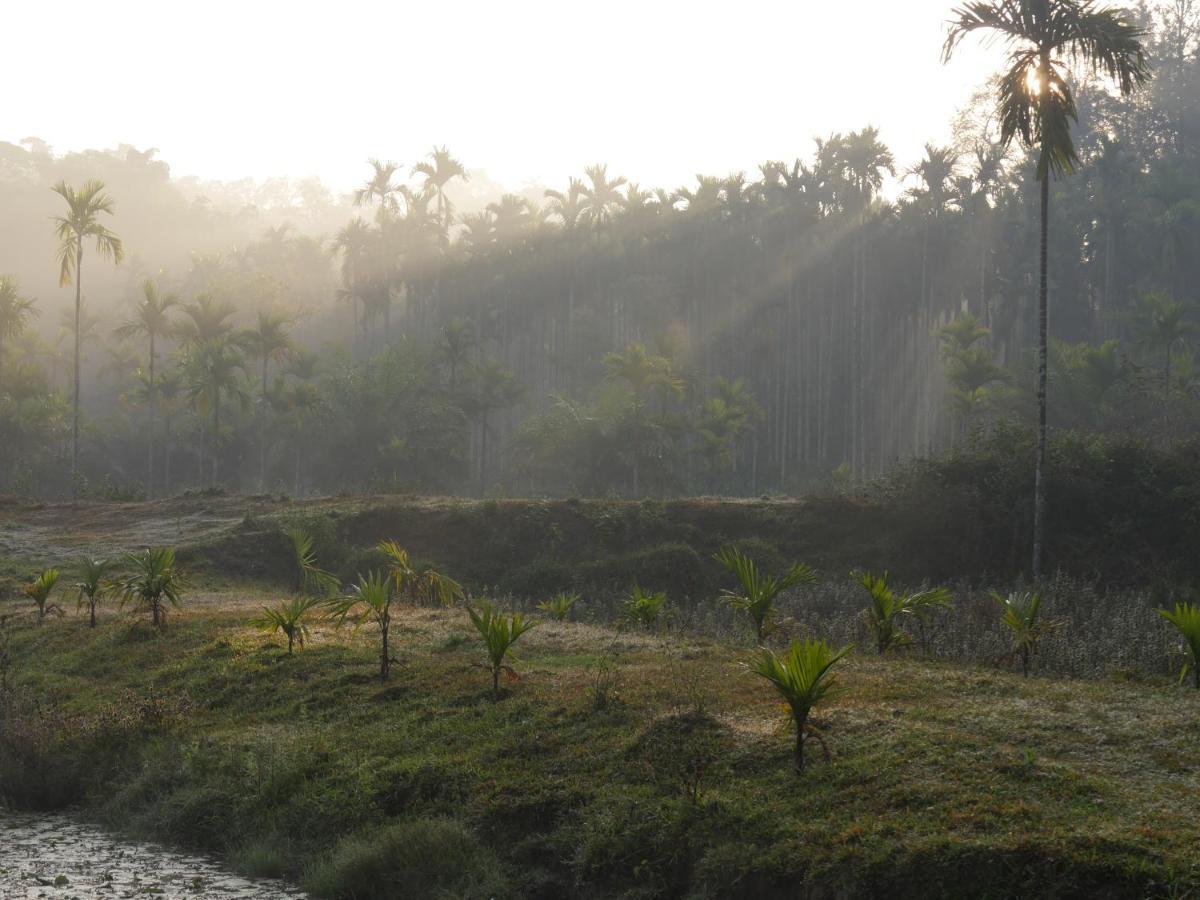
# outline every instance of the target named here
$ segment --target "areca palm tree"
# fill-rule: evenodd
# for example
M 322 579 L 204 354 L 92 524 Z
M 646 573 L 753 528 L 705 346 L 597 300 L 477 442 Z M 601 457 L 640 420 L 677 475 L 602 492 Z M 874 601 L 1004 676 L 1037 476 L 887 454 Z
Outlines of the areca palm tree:
M 119 338 L 146 336 L 149 342 L 147 398 L 148 405 L 147 470 L 146 490 L 148 498 L 153 498 L 154 448 L 154 435 L 157 400 L 156 369 L 156 340 L 172 333 L 175 327 L 168 313 L 179 301 L 174 295 L 160 293 L 158 286 L 153 280 L 147 278 L 143 284 L 143 299 L 137 304 L 133 316 L 114 331 Z
M 176 335 L 185 342 L 201 342 L 221 338 L 231 333 L 233 324 L 230 320 L 237 310 L 233 304 L 207 293 L 202 293 L 196 297 L 194 301 L 183 305 L 182 310 L 185 317 L 179 324 Z
M 259 430 L 259 492 L 265 491 L 267 438 L 266 425 L 268 406 L 268 369 L 270 362 L 282 363 L 294 346 L 287 328 L 292 320 L 284 314 L 259 311 L 255 326 L 243 332 L 240 343 L 246 348 L 250 356 L 260 362 Z
M 1018 138 L 1023 146 L 1036 153 L 1036 174 L 1040 184 L 1039 296 L 1038 306 L 1039 338 L 1037 377 L 1038 428 L 1035 468 L 1032 574 L 1035 580 L 1042 576 L 1045 517 L 1045 460 L 1047 436 L 1048 272 L 1049 178 L 1068 175 L 1079 162 L 1071 132 L 1078 115 L 1070 81 L 1070 65 L 1079 64 L 1091 74 L 1112 80 L 1124 97 L 1149 79 L 1150 73 L 1142 41 L 1144 32 L 1126 11 L 1113 7 L 1101 7 L 1093 0 L 976 0 L 955 9 L 943 50 L 943 59 L 948 61 L 965 36 L 980 31 L 1000 39 L 1010 51 L 1006 69 L 999 81 L 997 100 L 1003 146 Z
M 28 323 L 37 313 L 33 300 L 25 297 L 21 293 L 19 283 L 14 276 L 0 274 L 0 386 L 2 386 L 3 370 L 3 356 L 4 342 L 17 337 L 23 332 Z
M 488 359 L 476 365 L 473 372 L 471 394 L 467 401 L 467 407 L 480 421 L 480 445 L 479 490 L 481 495 L 485 494 L 487 485 L 488 441 L 490 430 L 490 416 L 494 412 L 512 407 L 522 399 L 525 393 L 525 388 L 509 368 L 499 361 Z
M 362 289 L 363 280 L 367 273 L 371 251 L 374 246 L 377 234 L 365 221 L 355 216 L 348 224 L 338 231 L 331 244 L 335 252 L 340 252 L 342 256 L 342 279 L 344 292 L 351 305 L 354 324 L 354 340 L 358 341 L 359 331 L 359 304 L 363 302 Z
M 665 357 L 650 354 L 642 343 L 631 344 L 624 353 L 610 352 L 603 359 L 606 379 L 623 381 L 629 388 L 631 393 L 633 436 L 633 463 L 632 468 L 633 496 L 640 496 L 639 475 L 643 441 L 643 413 L 647 395 L 652 388 L 661 387 L 674 391 L 682 389 L 682 381 L 674 374 L 669 360 Z
M 371 177 L 354 193 L 353 200 L 355 206 L 370 205 L 377 205 L 377 218 L 381 223 L 399 210 L 398 197 L 402 195 L 401 186 L 392 181 L 399 169 L 399 165 L 392 161 L 383 162 L 375 157 L 367 161 L 372 169 Z
M 582 183 L 579 192 L 581 218 L 598 229 L 608 225 L 617 211 L 622 208 L 624 199 L 618 189 L 626 183 L 625 177 L 608 178 L 606 165 L 598 164 L 585 168 L 586 182 Z
M 231 400 L 243 407 L 248 406 L 249 398 L 241 384 L 245 369 L 245 362 L 240 347 L 227 335 L 198 342 L 190 349 L 185 364 L 188 394 L 200 417 L 211 416 L 213 451 L 211 474 L 211 485 L 217 485 L 219 465 L 220 417 L 223 400 Z M 201 468 L 203 468 L 203 439 L 201 449 Z
M 441 229 L 441 239 L 444 245 L 448 241 L 453 212 L 453 207 L 445 192 L 446 186 L 457 177 L 465 181 L 470 179 L 462 163 L 451 155 L 445 146 L 433 148 L 428 155 L 429 159 L 416 164 L 412 170 L 414 175 L 419 174 L 425 177 L 424 189 L 432 194 L 436 201 L 438 217 Z
M 59 282 L 62 287 L 75 286 L 75 322 L 72 429 L 72 501 L 78 500 L 78 452 L 81 373 L 80 368 L 80 319 L 82 307 L 82 267 L 85 242 L 91 242 L 100 258 L 119 264 L 124 258 L 122 240 L 104 225 L 101 217 L 113 213 L 114 203 L 100 180 L 91 179 L 77 190 L 62 180 L 51 189 L 67 203 L 67 214 L 54 217 L 56 236 L 59 240 L 58 257 L 60 268 Z
M 1172 356 L 1178 346 L 1184 345 L 1196 329 L 1187 319 L 1188 311 L 1186 305 L 1161 292 L 1153 291 L 1142 295 L 1138 302 L 1136 331 L 1138 343 L 1151 352 L 1163 352 L 1163 384 L 1170 388 Z

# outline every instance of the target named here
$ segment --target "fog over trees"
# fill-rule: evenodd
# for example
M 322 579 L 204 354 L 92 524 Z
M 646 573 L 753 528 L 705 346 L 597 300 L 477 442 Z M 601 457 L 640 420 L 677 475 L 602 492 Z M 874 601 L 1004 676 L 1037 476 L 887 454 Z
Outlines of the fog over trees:
M 551 188 L 502 194 L 450 147 L 401 163 L 372 159 L 354 196 L 336 197 L 318 181 L 221 184 L 172 178 L 168 162 L 133 147 L 59 155 L 36 138 L 0 150 L 0 491 L 41 498 L 157 495 L 213 486 L 297 494 L 355 491 L 657 496 L 697 493 L 794 493 L 828 481 L 871 477 L 896 461 L 961 444 L 1001 421 L 1035 422 L 1039 219 L 1037 157 L 1001 144 L 991 85 L 955 120 L 951 144 L 927 146 L 921 159 L 896 159 L 875 128 L 827 135 L 746 173 L 703 173 L 684 186 L 633 184 L 599 161 Z M 1101 79 L 1076 78 L 1078 169 L 1049 184 L 1050 426 L 1133 433 L 1164 443 L 1192 435 L 1200 421 L 1200 367 L 1192 343 L 1200 295 L 1200 8 L 1179 1 L 1138 10 L 1155 78 L 1126 98 Z M 123 262 L 105 260 L 85 237 L 78 319 L 73 287 L 61 287 L 54 218 L 68 213 L 56 183 L 79 190 L 98 179 L 113 208 L 100 222 L 122 241 Z M 78 476 L 72 478 L 73 345 L 77 335 L 81 358 Z

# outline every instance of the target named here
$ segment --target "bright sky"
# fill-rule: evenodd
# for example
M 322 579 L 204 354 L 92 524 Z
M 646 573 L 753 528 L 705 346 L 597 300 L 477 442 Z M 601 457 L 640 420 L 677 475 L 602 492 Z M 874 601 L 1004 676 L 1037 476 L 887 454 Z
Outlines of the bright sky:
M 555 185 L 595 161 L 646 186 L 678 187 L 698 172 L 722 175 L 769 159 L 810 155 L 812 136 L 875 124 L 903 166 L 915 161 L 925 140 L 946 141 L 952 115 L 1001 57 L 969 40 L 949 67 L 940 64 L 939 53 L 952 0 L 740 0 L 724 4 L 699 0 L 457 0 L 453 2 L 398 0 L 290 0 L 109 0 L 13 0 L 5 6 L 5 50 L 0 55 L 0 84 L 5 84 L 0 141 L 38 136 L 60 151 L 125 144 L 157 148 L 176 174 L 222 179 L 317 175 L 336 190 L 347 190 L 365 177 L 367 156 L 390 158 L 409 166 L 436 143 L 514 189 L 529 180 Z

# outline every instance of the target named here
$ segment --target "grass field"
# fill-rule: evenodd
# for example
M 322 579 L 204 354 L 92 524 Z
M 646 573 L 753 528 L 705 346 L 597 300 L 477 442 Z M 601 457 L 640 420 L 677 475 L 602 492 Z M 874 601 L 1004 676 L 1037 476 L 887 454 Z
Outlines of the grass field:
M 6 730 L 0 745 L 0 793 L 24 807 L 79 805 L 84 814 L 130 832 L 218 852 L 248 874 L 288 875 L 319 896 L 603 897 L 734 896 L 1189 897 L 1200 893 L 1200 695 L 1161 672 L 1122 668 L 1090 678 L 1019 677 L 984 657 L 972 662 L 856 652 L 838 670 L 838 692 L 814 714 L 833 759 L 815 752 L 802 775 L 793 769 L 791 727 L 771 688 L 744 668 L 754 648 L 741 622 L 691 614 L 658 631 L 628 630 L 606 624 L 603 600 L 584 597 L 577 622 L 541 623 L 517 644 L 517 678 L 494 702 L 481 644 L 463 609 L 404 607 L 392 636 L 397 663 L 388 683 L 380 683 L 373 631 L 317 625 L 305 649 L 288 658 L 281 637 L 267 637 L 246 624 L 260 606 L 284 595 L 269 579 L 212 575 L 216 551 L 241 533 L 263 537 L 270 509 L 242 511 L 223 501 L 175 533 L 198 541 L 194 584 L 162 633 L 109 608 L 94 631 L 78 614 L 33 625 L 17 599 L 0 600 L 0 615 L 10 614 Z M 8 522 L 4 571 L 14 578 L 53 554 L 93 549 L 93 529 L 113 548 L 132 534 L 150 537 L 167 517 L 131 517 L 116 538 L 103 523 L 121 510 L 93 510 L 85 525 L 50 509 L 25 511 Z M 802 595 L 791 601 L 801 630 L 854 638 L 846 599 L 824 620 Z M 44 538 L 24 529 L 24 516 L 46 516 Z

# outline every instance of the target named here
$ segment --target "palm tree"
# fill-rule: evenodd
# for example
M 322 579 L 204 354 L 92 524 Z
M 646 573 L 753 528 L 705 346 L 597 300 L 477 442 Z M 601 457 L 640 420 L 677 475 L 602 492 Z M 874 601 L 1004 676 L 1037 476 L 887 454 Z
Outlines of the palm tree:
M 251 357 L 260 361 L 260 385 L 259 408 L 260 412 L 259 435 L 259 493 L 266 490 L 266 424 L 268 400 L 268 366 L 271 361 L 282 362 L 292 350 L 293 344 L 288 332 L 291 320 L 283 314 L 259 311 L 256 326 L 243 332 L 240 343 L 246 348 Z
M 1010 633 L 1013 651 L 1020 657 L 1023 676 L 1028 677 L 1041 639 L 1060 626 L 1060 622 L 1045 619 L 1040 616 L 1042 597 L 1041 592 L 1013 592 L 1006 596 L 993 592 L 992 597 L 1000 605 L 1003 623 Z
M 1098 8 L 1093 0 L 976 0 L 954 10 L 942 57 L 947 62 L 960 42 L 969 34 L 981 30 L 999 37 L 1010 50 L 1007 69 L 1000 78 L 997 97 L 1002 145 L 1009 146 L 1014 139 L 1037 154 L 1036 172 L 1040 185 L 1039 292 L 1039 342 L 1037 381 L 1038 427 L 1035 474 L 1032 573 L 1035 580 L 1041 579 L 1045 520 L 1045 462 L 1047 430 L 1048 290 L 1049 177 L 1069 174 L 1079 162 L 1070 129 L 1077 120 L 1077 110 L 1068 77 L 1070 64 L 1079 63 L 1092 73 L 1115 82 L 1122 96 L 1127 96 L 1151 77 L 1142 42 L 1145 33 L 1126 11 L 1111 7 Z
M 399 210 L 398 196 L 402 195 L 401 186 L 393 183 L 393 179 L 400 167 L 397 163 L 390 161 L 384 162 L 372 157 L 368 162 L 372 169 L 372 176 L 354 193 L 353 202 L 355 206 L 377 204 L 377 220 L 382 223 Z
M 1158 609 L 1158 613 L 1175 627 L 1187 645 L 1196 690 L 1200 691 L 1200 606 L 1190 603 L 1176 602 L 1173 610 Z M 1188 665 L 1185 661 L 1180 673 L 1180 679 L 1186 676 Z
M 250 402 L 240 380 L 245 370 L 245 362 L 238 344 L 228 335 L 196 342 L 189 350 L 185 364 L 188 394 L 200 417 L 211 416 L 212 438 L 214 447 L 211 474 L 211 485 L 217 485 L 219 463 L 220 417 L 223 399 L 232 399 L 244 408 Z M 203 467 L 203 436 L 201 448 L 201 470 Z
M 392 578 L 398 593 L 414 605 L 428 601 L 436 601 L 447 607 L 465 595 L 460 584 L 430 567 L 417 565 L 408 552 L 394 540 L 384 540 L 376 547 L 387 559 L 387 571 Z
M 124 259 L 122 240 L 101 223 L 101 215 L 112 215 L 115 203 L 104 191 L 103 181 L 89 180 L 77 190 L 62 180 L 51 189 L 67 203 L 67 214 L 54 217 L 56 235 L 59 241 L 58 256 L 60 267 L 59 284 L 64 287 L 75 284 L 75 324 L 73 392 L 72 447 L 72 501 L 77 502 L 79 485 L 78 468 L 79 419 L 81 378 L 80 367 L 80 318 L 82 307 L 82 264 L 85 241 L 91 241 L 100 257 L 118 264 Z
M 230 320 L 237 310 L 232 303 L 218 299 L 207 292 L 198 295 L 192 303 L 184 304 L 181 308 L 186 317 L 180 322 L 176 331 L 178 337 L 185 342 L 194 343 L 221 338 L 231 333 L 233 326 Z
M 24 588 L 26 594 L 37 607 L 37 621 L 39 625 L 43 622 L 47 614 L 63 615 L 62 610 L 57 604 L 48 603 L 49 598 L 60 577 L 59 571 L 53 568 L 49 568 L 40 573 L 38 577 Z
M 354 338 L 357 342 L 359 329 L 359 304 L 363 302 L 362 291 L 363 278 L 366 276 L 370 253 L 375 244 L 376 233 L 360 217 L 354 217 L 349 223 L 337 232 L 332 243 L 333 250 L 342 254 L 342 278 L 345 295 L 351 304 L 354 323 Z
M 3 377 L 3 356 L 4 342 L 20 335 L 24 330 L 30 319 L 37 314 L 33 300 L 22 296 L 17 278 L 9 275 L 0 275 L 0 381 Z
M 251 625 L 268 634 L 283 632 L 288 639 L 287 656 L 292 656 L 295 642 L 303 649 L 308 633 L 306 618 L 313 609 L 326 603 L 323 598 L 298 596 L 280 601 L 273 607 L 262 607 L 262 615 L 251 620 Z
M 356 584 L 352 586 L 349 593 L 335 601 L 331 606 L 331 615 L 340 625 L 349 619 L 353 622 L 355 629 L 368 622 L 375 624 L 380 634 L 380 680 L 385 682 L 389 678 L 392 659 L 389 645 L 392 616 L 392 606 L 396 598 L 395 584 L 389 573 L 373 572 L 366 576 L 359 575 Z
M 903 615 L 913 617 L 924 627 L 930 613 L 936 608 L 948 608 L 952 606 L 952 598 L 948 590 L 940 587 L 907 594 L 895 591 L 888 582 L 888 573 L 884 572 L 880 577 L 869 573 L 859 573 L 858 580 L 870 596 L 870 603 L 864 611 L 864 620 L 875 642 L 877 651 L 880 655 L 911 642 L 910 637 L 901 624 Z
M 432 194 L 436 200 L 442 242 L 447 244 L 453 213 L 453 207 L 445 192 L 446 185 L 457 177 L 467 181 L 469 177 L 462 163 L 450 154 L 445 146 L 433 148 L 429 154 L 429 161 L 418 162 L 412 170 L 414 175 L 419 174 L 425 177 L 424 190 Z
M 174 332 L 174 325 L 168 314 L 170 309 L 179 302 L 174 295 L 163 295 L 153 280 L 147 278 L 143 284 L 143 298 L 137 305 L 131 318 L 115 330 L 115 334 L 122 339 L 138 335 L 147 336 L 149 343 L 147 396 L 149 413 L 148 420 L 147 479 L 146 483 L 147 497 L 152 499 L 154 495 L 153 477 L 154 467 L 154 435 L 157 398 L 157 386 L 155 381 L 156 363 L 156 339 L 166 336 Z
M 467 407 L 480 421 L 480 448 L 479 489 L 480 495 L 485 494 L 487 485 L 488 440 L 491 429 L 489 420 L 492 413 L 512 407 L 520 401 L 525 393 L 525 387 L 518 381 L 511 370 L 498 361 L 489 359 L 474 366 L 472 392 L 467 401 Z
M 166 627 L 167 605 L 179 607 L 184 579 L 176 567 L 174 547 L 161 547 L 152 549 L 148 548 L 138 553 L 127 553 L 124 558 L 133 570 L 131 574 L 119 582 L 116 588 L 121 597 L 122 606 L 132 603 L 135 607 L 135 612 L 150 612 L 154 627 Z
M 813 584 L 817 577 L 809 566 L 796 562 L 783 574 L 773 577 L 761 573 L 756 563 L 734 546 L 728 545 L 721 548 L 713 557 L 738 579 L 740 591 L 725 590 L 722 594 L 722 599 L 736 609 L 747 610 L 755 626 L 756 639 L 760 642 L 774 629 L 774 604 L 777 597 L 792 586 Z
M 87 606 L 89 611 L 89 628 L 95 628 L 97 622 L 96 613 L 98 604 L 110 587 L 104 579 L 112 567 L 112 561 L 102 558 L 85 557 L 80 564 L 78 580 L 75 585 L 78 595 L 78 606 Z
M 518 611 L 508 616 L 496 611 L 490 603 L 484 601 L 478 611 L 468 605 L 467 611 L 472 622 L 485 644 L 488 661 L 487 666 L 491 673 L 493 700 L 498 700 L 500 695 L 499 680 L 501 672 L 507 671 L 511 677 L 515 677 L 515 671 L 504 661 L 510 653 L 511 648 L 524 633 L 536 626 L 536 622 L 525 619 Z
M 750 670 L 771 683 L 787 705 L 796 730 L 796 739 L 794 755 L 796 769 L 802 772 L 805 764 L 804 747 L 807 736 L 815 737 L 822 745 L 828 758 L 828 750 L 820 736 L 807 722 L 812 708 L 828 695 L 836 681 L 830 670 L 851 650 L 850 645 L 836 651 L 824 640 L 793 641 L 788 651 L 780 656 L 765 648 L 748 666 Z
M 1138 342 L 1152 352 L 1162 351 L 1164 359 L 1163 380 L 1166 387 L 1170 388 L 1172 356 L 1177 346 L 1186 344 L 1195 329 L 1187 319 L 1188 310 L 1184 303 L 1173 300 L 1164 293 L 1153 291 L 1142 295 L 1138 302 L 1136 331 Z
M 610 352 L 603 358 L 606 379 L 624 381 L 631 391 L 633 438 L 633 463 L 632 467 L 633 495 L 636 499 L 640 494 L 639 475 L 643 441 L 643 412 L 647 395 L 652 388 L 661 386 L 676 392 L 682 388 L 682 381 L 673 374 L 669 360 L 665 357 L 649 354 L 643 344 L 636 343 L 629 346 L 624 353 Z
M 610 223 L 615 213 L 622 208 L 624 199 L 618 189 L 626 183 L 625 177 L 618 177 L 610 180 L 607 176 L 607 165 L 598 164 L 585 168 L 586 182 L 581 183 L 578 196 L 580 201 L 579 214 L 584 221 L 599 229 Z

